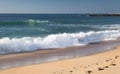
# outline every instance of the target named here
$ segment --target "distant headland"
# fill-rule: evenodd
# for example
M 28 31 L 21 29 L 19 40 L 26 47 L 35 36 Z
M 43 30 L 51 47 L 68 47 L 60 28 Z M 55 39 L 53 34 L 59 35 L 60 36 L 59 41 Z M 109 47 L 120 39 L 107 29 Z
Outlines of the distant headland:
M 120 14 L 88 14 L 86 15 L 93 16 L 120 16 Z

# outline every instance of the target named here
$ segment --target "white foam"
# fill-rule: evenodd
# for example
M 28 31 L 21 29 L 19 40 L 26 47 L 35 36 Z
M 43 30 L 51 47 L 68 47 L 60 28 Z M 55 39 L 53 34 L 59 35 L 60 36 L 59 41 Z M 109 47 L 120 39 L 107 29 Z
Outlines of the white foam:
M 80 26 L 93 28 L 99 29 L 103 29 L 112 30 L 120 30 L 120 24 L 111 24 L 107 25 L 82 25 Z
M 52 48 L 61 48 L 71 46 L 77 46 L 86 45 L 92 42 L 97 42 L 107 40 L 114 40 L 120 37 L 120 31 L 118 30 L 105 30 L 107 31 L 102 31 L 96 32 L 92 31 L 85 33 L 86 32 L 74 33 L 69 33 L 57 34 L 53 34 L 48 36 L 44 38 L 38 37 L 34 38 L 30 37 L 16 38 L 11 38 L 5 37 L 7 38 L 1 38 L 0 41 L 0 54 L 2 54 L 13 53 L 18 52 L 33 51 L 41 49 Z
M 109 24 L 105 25 L 99 25 L 89 24 L 91 25 L 85 24 L 87 25 L 83 24 L 61 24 L 63 25 L 59 24 L 48 24 L 51 26 L 58 26 L 71 27 L 84 27 L 96 29 L 100 29 L 113 30 L 120 30 L 120 24 L 111 24 L 107 25 Z
M 107 29 L 116 30 L 120 30 L 120 24 L 114 24 L 110 25 L 104 25 L 98 28 L 103 29 Z
M 30 19 L 26 21 L 24 21 L 30 24 L 37 24 L 40 23 L 38 24 L 45 23 L 49 23 L 49 21 L 47 20 L 38 20 Z

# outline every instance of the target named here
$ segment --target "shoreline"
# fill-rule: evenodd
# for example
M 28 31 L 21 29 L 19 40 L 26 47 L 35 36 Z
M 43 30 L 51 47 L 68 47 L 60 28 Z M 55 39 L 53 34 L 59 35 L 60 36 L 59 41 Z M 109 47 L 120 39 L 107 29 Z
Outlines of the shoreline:
M 58 61 L 50 62 L 39 64 L 31 65 L 27 66 L 23 66 L 9 69 L 4 70 L 0 70 L 0 74 L 27 74 L 25 73 L 30 74 L 116 74 L 120 73 L 119 66 L 120 68 L 120 53 L 119 55 L 120 49 L 120 45 L 118 46 L 113 48 L 112 50 L 99 53 L 97 53 L 92 55 L 80 57 L 68 59 Z
M 102 52 L 108 51 L 119 45 L 120 45 L 120 40 L 117 40 L 113 41 L 105 41 L 96 43 L 90 44 L 86 46 L 78 46 L 63 48 L 58 48 L 46 50 L 38 51 L 23 53 L 14 54 L 6 55 L 2 55 L 0 58 L 0 70 L 4 69 L 13 68 L 21 66 L 31 65 L 33 64 L 37 64 L 51 62 L 61 60 L 74 58 L 86 56 L 96 54 Z

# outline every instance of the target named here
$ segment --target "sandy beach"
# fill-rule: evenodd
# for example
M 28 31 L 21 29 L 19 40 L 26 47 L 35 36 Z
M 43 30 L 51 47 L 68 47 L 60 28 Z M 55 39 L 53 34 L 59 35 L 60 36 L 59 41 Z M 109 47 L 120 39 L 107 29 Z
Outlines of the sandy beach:
M 95 1 L 87 0 L 0 0 L 0 74 L 120 74 L 120 7 L 120 0 L 106 0 L 93 0 Z
M 28 52 L 29 56 L 27 54 L 23 54 L 22 53 L 22 57 L 21 54 L 16 55 L 18 54 L 4 56 L 3 55 L 0 59 L 1 64 L 0 62 L 1 67 L 6 64 L 7 65 L 12 64 L 10 65 L 14 65 L 13 68 L 9 68 L 9 67 L 3 70 L 1 68 L 0 73 L 1 74 L 119 74 L 120 72 L 119 67 L 120 69 L 120 46 L 115 47 L 114 49 L 99 53 L 94 54 L 92 55 L 84 56 L 68 59 L 63 60 L 43 63 L 30 65 L 17 67 L 17 66 L 15 67 L 16 62 L 9 60 L 12 58 L 10 57 L 15 58 L 11 60 L 17 60 L 17 58 L 19 58 L 17 62 L 21 60 L 25 62 L 26 61 L 25 59 L 29 60 L 30 62 L 31 60 L 30 61 L 31 54 L 33 57 L 31 58 L 33 58 L 36 56 L 34 55 L 30 53 L 29 54 Z M 37 53 L 44 54 L 45 54 L 45 53 L 41 51 L 41 53 L 40 52 L 36 51 L 39 53 L 34 52 L 37 56 L 39 54 Z M 46 51 L 49 52 L 49 51 L 50 50 Z M 25 57 L 26 55 L 28 56 L 26 57 Z M 23 62 L 22 64 L 24 65 Z M 112 42 L 114 42 L 113 40 Z M 108 43 L 110 43 L 109 41 Z M 107 44 L 106 42 L 105 44 Z M 98 43 L 97 45 L 99 45 Z M 77 46 L 76 48 L 78 48 Z
M 120 72 L 119 67 L 120 69 L 120 53 L 119 55 L 120 50 L 120 46 L 115 47 L 113 50 L 111 50 L 107 51 L 91 55 L 87 56 L 85 56 L 74 58 L 63 60 L 58 61 L 50 62 L 39 64 L 30 65 L 26 66 L 17 67 L 3 70 L 0 70 L 0 74 L 119 74 Z M 21 58 L 23 57 L 18 57 Z M 10 59 L 10 56 L 9 57 Z

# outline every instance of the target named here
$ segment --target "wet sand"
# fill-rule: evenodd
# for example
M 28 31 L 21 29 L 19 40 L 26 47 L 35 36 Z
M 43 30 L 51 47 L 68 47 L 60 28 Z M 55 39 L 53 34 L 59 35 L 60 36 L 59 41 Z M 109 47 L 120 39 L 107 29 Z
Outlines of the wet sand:
M 97 54 L 76 58 L 65 60 L 58 61 L 46 63 L 33 65 L 28 66 L 24 66 L 10 69 L 2 70 L 1 69 L 0 74 L 119 74 L 120 72 L 120 46 L 118 47 L 113 50 L 108 51 Z
M 114 47 L 118 45 L 120 45 L 120 41 L 118 40 L 114 41 L 109 41 L 103 42 L 93 43 L 86 46 L 83 46 L 79 47 L 81 46 L 76 47 L 78 46 L 74 47 L 62 48 L 51 49 L 38 51 L 25 53 L 12 54 L 8 55 L 2 55 L 0 58 L 0 69 L 4 69 L 16 67 L 21 66 L 35 64 L 48 62 L 60 60 L 65 59 L 80 57 L 89 55 L 97 53 L 102 52 L 109 50 Z
M 60 50 L 59 51 L 55 49 L 43 51 L 38 51 L 30 53 L 16 54 L 4 56 L 0 57 L 0 65 L 1 69 L 6 69 L 6 70 L 1 70 L 0 73 L 1 74 L 37 74 L 107 74 L 105 73 L 112 74 L 116 74 L 120 73 L 120 70 L 118 70 L 120 66 L 120 56 L 119 51 L 120 53 L 120 47 L 115 48 L 114 50 L 110 50 L 110 48 L 116 46 L 120 44 L 120 42 L 118 41 L 106 41 L 108 42 L 103 42 L 91 44 L 86 47 L 87 46 L 79 47 L 74 47 L 64 48 Z M 66 59 L 67 58 L 68 60 L 57 61 L 54 60 L 57 60 Z M 23 66 L 21 65 L 28 65 L 30 66 Z M 37 65 L 30 65 L 31 64 L 35 64 Z M 49 62 L 51 61 L 55 61 L 55 62 Z M 73 58 L 72 59 L 68 59 L 69 58 Z M 40 64 L 36 64 L 38 63 L 42 63 Z M 17 67 L 18 66 L 22 66 L 21 67 Z M 15 67 L 17 68 L 12 68 L 13 67 Z M 8 68 L 10 68 L 12 69 L 7 69 Z M 109 50 L 111 51 L 106 51 Z M 105 51 L 107 52 L 102 52 Z M 94 54 L 97 53 L 99 54 Z M 95 55 L 90 55 L 93 54 Z

